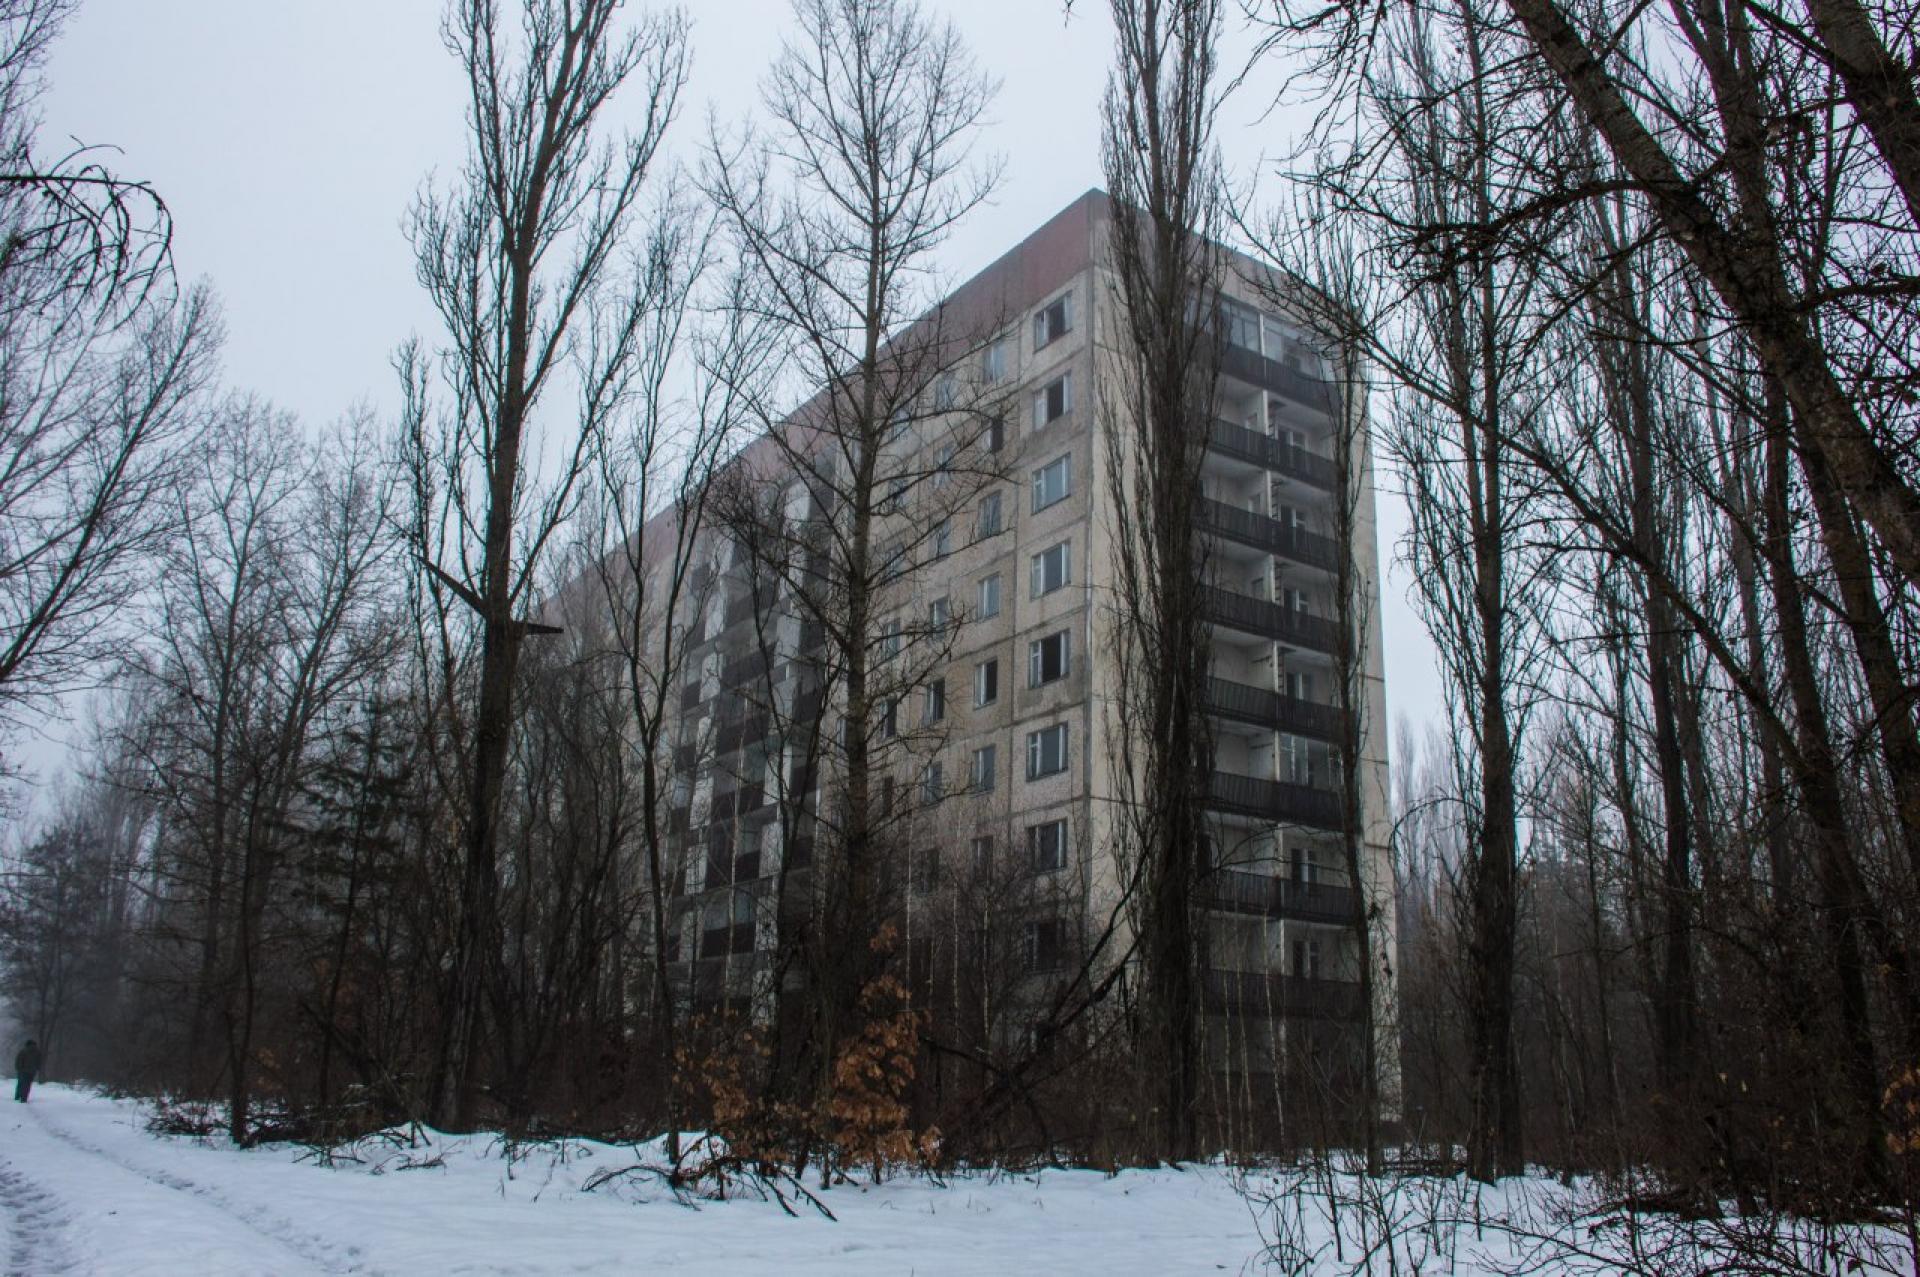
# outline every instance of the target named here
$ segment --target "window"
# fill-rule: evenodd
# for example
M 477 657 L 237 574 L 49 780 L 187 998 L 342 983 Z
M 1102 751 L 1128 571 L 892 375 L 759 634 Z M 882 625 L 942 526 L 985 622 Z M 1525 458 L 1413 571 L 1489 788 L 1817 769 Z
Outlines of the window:
M 1001 577 L 997 572 L 978 581 L 978 603 L 976 611 L 977 620 L 997 616 L 1001 609 Z
M 982 380 L 990 385 L 999 382 L 1005 378 L 1007 370 L 1007 354 L 1005 341 L 995 341 L 986 347 L 982 353 Z
M 1033 873 L 1053 872 L 1062 869 L 1066 862 L 1067 821 L 1059 819 L 1027 827 L 1027 836 L 1030 868 Z
M 908 489 L 908 480 L 904 477 L 895 477 L 890 483 L 888 492 L 881 506 L 881 513 L 896 513 L 903 507 Z
M 952 548 L 952 533 L 951 520 L 942 520 L 935 528 L 933 532 L 933 557 L 937 559 L 944 557 L 950 553 Z
M 937 884 L 939 863 L 938 848 L 926 848 L 911 860 L 909 868 L 910 888 L 912 894 L 919 895 L 929 894 Z
M 956 400 L 956 379 L 950 374 L 943 374 L 935 381 L 932 396 L 933 408 L 938 411 L 951 410 Z
M 1069 292 L 1035 313 L 1033 320 L 1033 337 L 1035 350 L 1040 349 L 1070 332 L 1072 316 L 1072 296 Z
M 1281 358 L 1283 350 L 1290 358 L 1287 362 L 1297 362 L 1299 353 L 1296 343 L 1290 339 L 1279 320 L 1269 315 L 1263 315 L 1261 324 L 1263 336 L 1262 350 L 1266 357 L 1270 359 Z
M 1307 848 L 1295 844 L 1290 851 L 1289 875 L 1294 884 L 1311 885 L 1317 881 L 1317 868 Z
M 879 558 L 879 578 L 883 584 L 895 579 L 905 571 L 907 564 L 907 544 L 903 541 L 882 548 Z
M 898 442 L 905 435 L 909 422 L 908 412 L 905 407 L 895 408 L 890 416 L 884 442 L 889 445 Z
M 899 704 L 898 700 L 890 699 L 884 703 L 880 727 L 880 733 L 881 739 L 891 739 L 898 735 L 898 712 Z
M 1066 771 L 1067 764 L 1068 724 L 1061 723 L 1027 734 L 1027 780 L 1035 780 Z
M 950 618 L 951 611 L 949 597 L 943 596 L 932 601 L 929 605 L 928 612 L 930 629 L 937 631 L 946 626 Z
M 991 659 L 976 666 L 974 672 L 974 706 L 980 707 L 995 703 L 998 695 L 998 659 Z
M 943 768 L 939 761 L 928 763 L 921 775 L 921 800 L 924 805 L 934 805 L 940 801 L 943 791 Z
M 1285 674 L 1285 694 L 1290 698 L 1310 702 L 1313 698 L 1313 686 L 1311 674 L 1306 672 L 1290 671 Z
M 1283 778 L 1297 784 L 1314 785 L 1325 785 L 1333 779 L 1334 754 L 1328 745 L 1286 733 L 1281 733 L 1278 738 L 1282 767 Z
M 926 687 L 923 717 L 923 724 L 932 724 L 943 720 L 945 715 L 945 688 L 944 679 L 935 679 Z
M 996 535 L 1003 529 L 1003 507 L 1002 492 L 995 491 L 985 495 L 980 501 L 976 523 L 976 539 L 983 539 Z
M 1031 568 L 1031 596 L 1036 598 L 1067 585 L 1070 581 L 1070 542 L 1062 542 L 1032 557 Z
M 1036 513 L 1064 499 L 1070 491 L 1071 467 L 1071 454 L 1065 454 L 1034 471 L 1032 481 L 1032 510 Z
M 1072 403 L 1070 374 L 1063 374 L 1033 395 L 1033 428 L 1038 429 L 1066 415 L 1071 409 Z
M 1260 316 L 1258 312 L 1244 305 L 1222 298 L 1221 311 L 1225 339 L 1229 344 L 1257 353 L 1261 351 Z
M 1003 417 L 996 415 L 989 420 L 985 434 L 985 447 L 988 452 L 997 453 L 1003 449 L 1005 440 L 1005 421 Z
M 984 875 L 990 872 L 992 864 L 994 848 L 994 839 L 992 835 L 981 835 L 973 838 L 971 844 L 971 860 L 973 871 L 976 875 Z
M 969 787 L 975 792 L 983 793 L 992 791 L 996 787 L 997 765 L 997 746 L 988 745 L 972 751 L 969 776 Z
M 1027 969 L 1034 972 L 1055 970 L 1064 965 L 1066 928 L 1063 920 L 1057 919 L 1032 920 L 1024 924 L 1023 937 L 1023 955 Z
M 932 478 L 932 486 L 936 489 L 944 488 L 951 482 L 952 464 L 956 449 L 954 445 L 948 443 L 936 450 L 934 462 L 934 472 Z
M 898 618 L 890 618 L 882 622 L 880 629 L 880 647 L 882 659 L 890 659 L 898 655 L 902 646 L 901 624 Z
M 1320 942 L 1316 940 L 1305 940 L 1297 939 L 1292 942 L 1294 975 L 1300 978 L 1315 980 L 1321 978 L 1321 963 Z
M 1070 631 L 1062 630 L 1029 643 L 1029 687 L 1036 687 L 1066 677 L 1070 670 Z

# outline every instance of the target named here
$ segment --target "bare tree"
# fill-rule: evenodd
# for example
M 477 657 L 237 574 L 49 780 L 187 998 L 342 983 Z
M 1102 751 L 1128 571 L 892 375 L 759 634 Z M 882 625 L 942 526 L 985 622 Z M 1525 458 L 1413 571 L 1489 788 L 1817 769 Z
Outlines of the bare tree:
M 697 326 L 698 293 L 709 272 L 711 222 L 687 204 L 664 205 L 648 242 L 647 259 L 653 302 L 628 432 L 605 442 L 599 457 L 599 504 L 590 534 L 593 594 L 612 616 L 611 644 L 632 718 L 632 744 L 638 775 L 637 821 L 646 897 L 652 1011 L 661 1060 L 669 1071 L 664 1098 L 669 1156 L 678 1159 L 681 1111 L 676 1082 L 681 1026 L 669 969 L 676 925 L 671 837 L 672 730 L 678 719 L 688 659 L 714 583 L 693 581 L 708 520 L 715 471 L 762 376 L 757 364 L 765 352 L 751 316 L 735 305 L 720 307 L 721 320 L 711 331 Z
M 98 158 L 99 147 L 78 146 L 64 155 L 48 156 L 37 147 L 38 106 L 45 58 L 78 0 L 6 0 L 0 7 L 0 282 L 0 318 L 57 307 L 96 307 L 123 318 L 146 303 L 155 287 L 170 283 L 171 219 L 165 204 L 149 184 L 121 177 Z
M 1547 405 L 1536 350 L 1546 303 L 1539 255 L 1483 252 L 1484 238 L 1511 216 L 1499 171 L 1505 138 L 1523 123 L 1529 103 L 1500 95 L 1486 76 L 1506 46 L 1471 3 L 1407 9 L 1385 25 L 1384 51 L 1361 84 L 1361 102 L 1377 131 L 1315 174 L 1330 210 L 1355 219 L 1377 261 L 1392 266 L 1400 290 L 1365 318 L 1371 353 L 1398 384 L 1386 441 L 1406 483 L 1413 521 L 1405 550 L 1414 570 L 1417 600 L 1439 649 L 1460 749 L 1457 794 L 1467 803 L 1466 984 L 1473 1110 L 1468 1142 L 1472 1172 L 1487 1179 L 1524 1166 L 1513 1015 L 1519 824 L 1519 736 L 1538 689 L 1522 677 L 1547 599 L 1546 559 L 1526 549 L 1522 534 L 1537 504 L 1525 458 L 1515 453 L 1508 440 Z
M 1207 963 L 1206 922 L 1199 891 L 1208 872 L 1205 810 L 1213 757 L 1204 698 L 1211 653 L 1203 606 L 1205 549 L 1200 530 L 1200 469 L 1213 416 L 1221 337 L 1214 314 L 1221 283 L 1222 185 L 1212 134 L 1220 12 L 1212 0 L 1123 0 L 1112 5 L 1118 39 L 1103 119 L 1103 160 L 1112 201 L 1109 247 L 1120 326 L 1108 413 L 1106 472 L 1114 527 L 1113 646 L 1118 671 L 1111 773 L 1120 797 L 1115 854 L 1138 888 L 1131 892 L 1142 979 L 1143 1069 L 1151 1080 L 1146 1101 L 1160 1115 L 1160 1154 L 1177 1162 L 1198 1153 L 1198 1107 L 1202 1082 L 1202 975 Z
M 1920 165 L 1913 147 L 1913 72 L 1890 57 L 1869 14 L 1840 1 L 1808 5 L 1811 32 L 1751 4 L 1677 2 L 1668 6 L 1680 38 L 1657 43 L 1677 56 L 1667 76 L 1651 75 L 1644 65 L 1613 66 L 1631 47 L 1597 14 L 1601 36 L 1590 36 L 1556 0 L 1509 0 L 1507 8 L 1679 249 L 1753 343 L 1755 352 L 1790 403 L 1808 441 L 1908 583 L 1920 583 L 1920 493 L 1899 464 L 1912 413 L 1902 395 L 1861 397 L 1848 391 L 1852 373 L 1834 336 L 1872 313 L 1846 312 L 1869 275 L 1891 276 L 1872 289 L 1903 308 L 1914 281 L 1898 242 L 1913 232 Z M 1892 249 L 1877 269 L 1858 263 L 1811 291 L 1794 278 L 1793 226 L 1773 194 L 1768 170 L 1801 142 L 1800 134 L 1768 116 L 1770 59 L 1761 57 L 1777 24 L 1779 44 L 1795 51 L 1816 42 L 1866 126 L 1884 168 L 1844 175 L 1828 193 L 1835 209 L 1852 203 L 1859 245 L 1869 255 Z M 1641 118 L 1648 107 L 1686 123 L 1671 145 Z M 1904 226 L 1889 235 L 1878 209 L 1897 200 Z M 1698 75 L 1707 92 L 1701 100 L 1676 79 Z M 1911 373 L 1910 357 L 1887 349 L 1903 373 Z M 1709 173 L 1724 163 L 1730 180 L 1724 185 Z
M 1387 802 L 1387 794 L 1368 792 L 1368 763 L 1386 744 L 1371 737 L 1380 677 L 1377 555 L 1374 543 L 1374 468 L 1369 414 L 1374 345 L 1385 336 L 1371 325 L 1391 323 L 1382 310 L 1386 288 L 1365 276 L 1367 239 L 1350 222 L 1328 214 L 1327 192 L 1305 186 L 1296 206 L 1253 233 L 1259 249 L 1275 265 L 1278 277 L 1253 281 L 1274 306 L 1302 315 L 1334 372 L 1331 507 L 1326 532 L 1333 568 L 1332 702 L 1339 723 L 1334 746 L 1342 812 L 1341 853 L 1354 911 L 1349 923 L 1356 951 L 1360 1004 L 1357 1099 L 1362 1140 L 1369 1174 L 1383 1170 L 1382 1111 L 1397 1100 L 1398 1077 L 1390 910 L 1395 897 L 1390 872 L 1384 878 L 1369 846 L 1371 812 Z
M 625 406 L 647 330 L 645 271 L 624 278 L 618 255 L 686 76 L 685 20 L 667 11 L 622 32 L 616 0 L 526 0 L 517 39 L 504 30 L 498 0 L 453 0 L 444 37 L 467 77 L 470 150 L 464 173 L 449 191 L 423 193 L 408 222 L 419 277 L 444 325 L 445 346 L 431 355 L 415 342 L 397 360 L 406 392 L 403 448 L 414 492 L 409 536 L 444 619 L 448 597 L 468 607 L 480 647 L 467 744 L 463 883 L 441 1102 L 443 1114 L 460 1127 L 474 1121 L 484 1045 L 483 995 L 497 953 L 498 821 L 514 723 L 514 679 L 524 638 L 543 630 L 521 617 L 543 556 L 579 501 L 595 448 Z M 615 142 L 603 141 L 600 119 L 631 81 L 639 95 L 638 128 Z
M 891 772 L 915 751 L 895 731 L 899 703 L 926 680 L 951 642 L 958 618 L 905 614 L 896 637 L 882 631 L 926 566 L 949 552 L 944 539 L 996 463 L 966 361 L 995 329 L 993 315 L 960 317 L 929 309 L 931 256 L 994 185 L 995 169 L 974 164 L 970 147 L 992 91 L 950 24 L 933 21 L 911 0 L 798 0 L 799 39 L 785 47 L 764 85 L 770 130 L 737 147 L 715 141 L 705 181 L 750 282 L 743 302 L 772 327 L 776 349 L 816 394 L 794 415 L 763 394 L 749 406 L 766 438 L 738 464 L 727 524 L 759 573 L 823 639 L 812 676 L 821 707 L 830 699 L 845 729 L 819 732 L 820 708 L 778 744 L 823 749 L 781 763 L 779 785 L 796 776 L 822 789 L 810 812 L 823 826 L 812 847 L 817 919 L 801 947 L 812 1015 L 793 1065 L 800 1098 L 826 1097 L 840 1046 L 853 1033 L 861 996 L 882 957 L 871 948 L 886 919 L 888 827 L 902 819 L 908 804 L 890 802 Z
M 249 403 L 232 407 L 192 494 L 194 525 L 169 576 L 162 640 L 142 675 L 157 689 L 157 712 L 144 731 L 150 783 L 163 797 L 175 839 L 169 853 L 180 922 L 192 928 L 194 1014 L 188 1051 L 196 1058 L 218 1023 L 231 1138 L 249 1143 L 262 1008 L 287 992 L 272 968 L 287 925 L 284 913 L 298 842 L 289 829 L 304 770 L 337 710 L 375 672 L 377 650 L 360 642 L 378 612 L 377 573 L 386 545 L 387 483 L 364 458 L 336 471 L 289 434 L 289 422 Z M 335 437 L 338 452 L 368 454 L 365 430 Z
M 11 717 L 90 674 L 125 636 L 127 612 L 151 582 L 150 565 L 180 531 L 178 494 L 190 450 L 204 429 L 207 413 L 202 401 L 220 336 L 212 300 L 198 289 L 170 313 L 148 310 L 122 331 L 93 312 L 55 317 L 16 315 L 0 321 L 0 446 L 0 711 Z
M 217 316 L 204 288 L 178 301 L 162 286 L 169 282 L 166 209 L 146 186 L 119 178 L 84 150 L 53 160 L 37 151 L 37 110 L 46 52 L 73 7 L 64 0 L 8 0 L 0 6 L 0 716 L 12 721 L 98 670 L 123 635 L 127 610 L 151 578 L 144 569 L 177 528 L 171 497 L 179 486 L 181 462 L 203 420 L 198 400 L 220 340 Z

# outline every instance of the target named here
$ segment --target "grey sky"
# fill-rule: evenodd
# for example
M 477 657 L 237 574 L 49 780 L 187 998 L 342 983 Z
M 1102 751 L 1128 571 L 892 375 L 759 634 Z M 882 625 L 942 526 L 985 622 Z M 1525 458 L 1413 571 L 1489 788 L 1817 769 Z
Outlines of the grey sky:
M 429 171 L 452 172 L 464 154 L 458 70 L 439 40 L 439 0 L 84 0 L 51 61 L 42 145 L 70 138 L 120 147 L 119 171 L 152 181 L 173 209 L 177 263 L 184 277 L 209 279 L 221 295 L 229 334 L 225 360 L 228 384 L 264 396 L 316 426 L 363 402 L 387 413 L 398 398 L 390 353 L 408 334 L 433 334 L 400 229 L 401 215 Z M 956 283 L 990 261 L 1099 179 L 1098 113 L 1110 52 L 1104 0 L 1079 0 L 1070 20 L 1057 0 L 934 1 L 957 22 L 982 68 L 1003 81 L 982 148 L 1005 157 L 1005 178 L 992 205 L 979 211 L 945 250 L 947 271 Z M 704 137 L 708 112 L 737 123 L 757 105 L 757 82 L 789 23 L 786 0 L 695 0 L 694 75 L 671 143 L 684 156 Z M 1394 567 L 1386 580 L 1384 610 L 1390 717 L 1422 725 L 1441 711 L 1432 650 L 1406 598 L 1406 575 Z M 1261 156 L 1286 149 L 1298 111 L 1267 112 L 1281 69 L 1274 65 L 1222 114 L 1221 143 L 1238 180 L 1254 179 Z M 1383 493 L 1381 554 L 1388 560 L 1406 518 L 1398 500 Z M 59 750 L 45 745 L 26 754 L 45 773 L 58 771 Z M 1234 71 L 1247 41 L 1236 32 L 1226 58 Z

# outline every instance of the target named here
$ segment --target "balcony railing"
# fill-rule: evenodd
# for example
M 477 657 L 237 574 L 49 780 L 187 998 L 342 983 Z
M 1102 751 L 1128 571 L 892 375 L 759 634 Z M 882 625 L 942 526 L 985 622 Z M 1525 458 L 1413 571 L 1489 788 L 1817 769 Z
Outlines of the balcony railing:
M 1217 452 L 1279 473 L 1316 487 L 1331 491 L 1335 482 L 1334 468 L 1330 461 L 1280 440 L 1222 420 L 1214 420 L 1210 431 L 1209 445 Z
M 1337 707 L 1315 703 L 1264 689 L 1215 677 L 1208 677 L 1206 691 L 1207 709 L 1218 716 L 1330 741 L 1337 741 L 1341 734 L 1341 717 Z
M 1337 831 L 1343 825 L 1341 797 L 1336 791 L 1315 786 L 1276 781 L 1224 772 L 1211 772 L 1209 799 L 1211 807 L 1231 813 Z
M 1332 621 L 1280 606 L 1269 601 L 1217 587 L 1206 587 L 1205 596 L 1208 617 L 1217 623 L 1290 644 L 1329 653 L 1335 651 L 1335 631 Z
M 1210 1010 L 1257 1018 L 1356 1018 L 1361 1011 L 1358 982 L 1266 973 L 1210 970 L 1203 973 L 1204 1000 Z
M 1222 370 L 1233 377 L 1273 392 L 1321 413 L 1332 413 L 1336 403 L 1335 389 L 1332 384 L 1233 343 L 1228 343 L 1223 350 Z
M 1346 924 L 1353 920 L 1354 894 L 1348 887 L 1315 883 L 1240 870 L 1216 869 L 1209 878 L 1208 899 L 1213 908 L 1222 911 L 1276 918 L 1284 917 L 1333 924 Z
M 720 676 L 720 686 L 723 691 L 751 690 L 759 686 L 768 669 L 767 656 L 764 651 L 754 651 L 723 666 Z
M 693 1006 L 705 1009 L 718 1008 L 745 1009 L 751 1000 L 754 977 L 761 964 L 761 956 L 747 952 L 730 955 L 702 956 L 681 966 L 670 977 Z
M 717 928 L 703 929 L 700 936 L 698 957 L 703 960 L 726 956 L 752 954 L 754 950 L 755 926 L 751 921 Z
M 1201 501 L 1201 524 L 1210 532 L 1309 566 L 1330 570 L 1336 566 L 1335 544 L 1330 538 L 1288 525 L 1264 515 L 1208 498 Z

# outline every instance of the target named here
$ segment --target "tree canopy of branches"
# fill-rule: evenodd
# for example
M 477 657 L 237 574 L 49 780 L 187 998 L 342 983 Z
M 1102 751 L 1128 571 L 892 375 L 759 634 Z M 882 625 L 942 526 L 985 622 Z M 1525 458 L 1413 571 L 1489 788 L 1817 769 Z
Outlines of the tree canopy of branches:
M 686 76 L 685 22 L 671 11 L 622 29 L 616 0 L 576 4 L 547 0 L 523 6 L 518 37 L 508 32 L 496 0 L 460 0 L 449 8 L 444 39 L 466 76 L 470 149 L 464 171 L 449 190 L 423 192 L 408 223 L 420 280 L 444 325 L 444 346 L 433 352 L 415 342 L 397 360 L 406 392 L 403 453 L 412 488 L 412 550 L 423 568 L 446 665 L 464 665 L 464 644 L 478 643 L 471 704 L 460 709 L 465 853 L 453 1015 L 444 1052 L 445 1113 L 462 1126 L 474 1120 L 484 1043 L 483 996 L 497 956 L 498 824 L 514 721 L 514 674 L 533 623 L 523 617 L 544 555 L 578 503 L 596 448 L 635 386 L 651 299 L 645 267 L 623 273 L 620 254 Z M 636 131 L 607 140 L 602 118 L 629 85 L 641 100 Z

